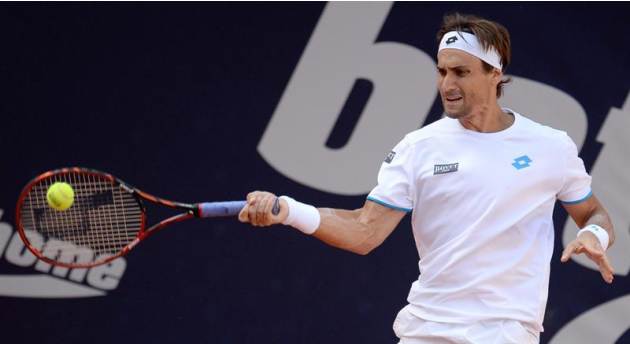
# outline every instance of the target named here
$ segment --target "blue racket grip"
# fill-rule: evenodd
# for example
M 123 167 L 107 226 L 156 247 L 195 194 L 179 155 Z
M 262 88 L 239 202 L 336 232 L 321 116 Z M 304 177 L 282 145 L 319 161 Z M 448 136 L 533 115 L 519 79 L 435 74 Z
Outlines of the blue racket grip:
M 224 202 L 207 202 L 198 204 L 198 213 L 200 218 L 220 217 L 237 216 L 242 209 L 247 203 L 246 201 L 226 201 Z M 273 215 L 279 215 L 280 209 L 279 198 L 276 198 L 273 205 L 272 210 Z
M 199 213 L 199 217 L 203 218 L 218 217 L 236 216 L 242 209 L 246 205 L 246 201 L 226 201 L 224 202 L 207 202 L 198 204 Z

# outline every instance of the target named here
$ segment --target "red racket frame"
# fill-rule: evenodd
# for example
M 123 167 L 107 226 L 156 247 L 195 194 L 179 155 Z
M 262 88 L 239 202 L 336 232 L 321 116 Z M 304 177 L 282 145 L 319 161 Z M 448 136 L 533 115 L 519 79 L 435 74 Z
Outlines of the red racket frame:
M 159 230 L 171 224 L 198 217 L 199 212 L 198 208 L 194 205 L 171 201 L 160 198 L 135 188 L 129 185 L 117 178 L 107 173 L 92 169 L 77 167 L 69 167 L 46 172 L 36 177 L 27 184 L 23 189 L 18 199 L 16 210 L 15 220 L 19 235 L 28 250 L 41 260 L 55 266 L 60 266 L 68 268 L 88 268 L 108 263 L 115 259 L 123 256 L 127 254 L 140 242 L 144 240 Z M 84 264 L 59 262 L 44 256 L 40 250 L 33 246 L 26 236 L 22 224 L 20 211 L 24 200 L 34 186 L 43 180 L 56 175 L 70 174 L 71 173 L 78 173 L 95 176 L 103 177 L 111 182 L 113 186 L 121 186 L 134 196 L 138 202 L 141 210 L 141 225 L 136 238 L 129 243 L 116 254 L 101 261 Z M 178 214 L 163 220 L 146 229 L 146 208 L 141 200 L 146 200 L 156 204 L 162 205 L 170 208 L 187 211 L 185 213 Z

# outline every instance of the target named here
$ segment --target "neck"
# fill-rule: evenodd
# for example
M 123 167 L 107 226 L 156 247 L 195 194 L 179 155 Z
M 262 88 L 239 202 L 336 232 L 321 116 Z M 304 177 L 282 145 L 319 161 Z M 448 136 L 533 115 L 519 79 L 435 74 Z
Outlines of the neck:
M 514 121 L 514 116 L 510 114 L 503 112 L 496 101 L 493 106 L 483 106 L 479 109 L 470 113 L 469 115 L 458 119 L 464 128 L 475 131 L 485 133 L 491 133 L 504 130 L 511 126 Z

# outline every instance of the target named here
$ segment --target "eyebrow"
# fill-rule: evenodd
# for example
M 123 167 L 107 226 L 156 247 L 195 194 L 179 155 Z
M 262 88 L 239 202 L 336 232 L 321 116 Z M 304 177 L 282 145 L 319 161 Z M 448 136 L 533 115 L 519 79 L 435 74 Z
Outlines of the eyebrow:
M 443 70 L 447 69 L 454 70 L 468 69 L 470 68 L 466 65 L 456 65 L 458 66 L 450 67 L 444 67 L 436 66 L 438 70 Z

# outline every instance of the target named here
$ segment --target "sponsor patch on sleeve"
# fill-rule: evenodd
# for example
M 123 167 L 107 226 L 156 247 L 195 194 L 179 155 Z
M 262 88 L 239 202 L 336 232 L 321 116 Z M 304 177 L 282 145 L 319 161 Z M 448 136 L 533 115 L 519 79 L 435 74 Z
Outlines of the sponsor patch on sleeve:
M 384 161 L 387 163 L 391 163 L 394 158 L 396 154 L 396 152 L 394 151 L 392 151 L 388 153 Z

